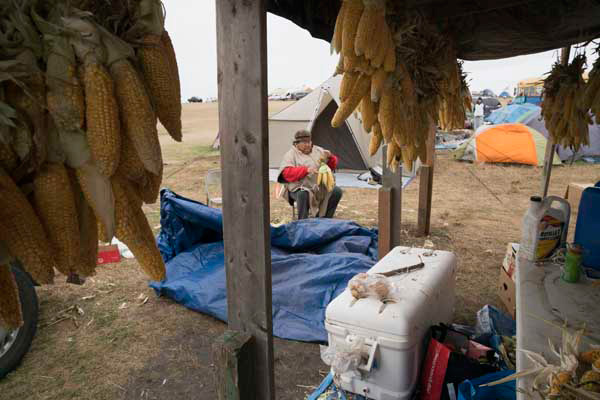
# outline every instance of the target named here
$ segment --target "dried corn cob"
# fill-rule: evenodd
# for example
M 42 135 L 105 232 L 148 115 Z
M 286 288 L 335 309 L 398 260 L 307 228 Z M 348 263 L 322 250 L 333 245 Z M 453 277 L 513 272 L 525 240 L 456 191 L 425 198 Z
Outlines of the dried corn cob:
M 363 121 L 363 126 L 366 132 L 371 132 L 372 126 L 376 122 L 377 118 L 377 113 L 376 104 L 371 101 L 370 93 L 366 94 L 361 101 L 361 113 Z
M 123 130 L 123 136 L 127 136 L 134 148 L 144 168 L 157 175 L 162 165 L 161 150 L 156 127 L 156 118 L 149 98 L 143 83 L 137 72 L 127 60 L 120 60 L 111 65 L 110 70 L 115 82 L 117 99 L 120 107 Z M 127 162 L 125 159 L 120 162 Z
M 378 116 L 378 120 L 380 124 L 383 136 L 385 143 L 389 143 L 392 139 L 394 129 L 395 107 L 395 102 L 396 90 L 390 87 L 384 89 L 380 102 Z
M 371 80 L 369 75 L 361 74 L 354 85 L 354 86 L 350 95 L 340 106 L 337 110 L 332 120 L 331 125 L 335 128 L 340 127 L 345 120 L 351 115 L 359 104 L 362 98 L 368 93 L 370 93 L 370 88 Z
M 583 389 L 596 393 L 600 393 L 600 372 L 590 370 L 584 373 L 580 380 L 580 384 L 582 385 Z
M 80 243 L 79 228 L 74 193 L 67 171 L 64 165 L 56 163 L 45 163 L 34 179 L 34 190 L 35 208 L 45 229 L 49 241 L 56 256 L 56 267 L 61 273 L 68 275 L 75 272 L 75 266 L 79 260 Z
M 111 177 L 118 167 L 121 142 L 121 137 L 119 117 L 119 111 L 115 94 L 114 83 L 105 67 L 97 63 L 85 63 L 82 72 L 85 91 L 87 129 L 87 137 L 93 159 L 99 170 L 105 177 Z
M 373 67 L 377 69 L 381 67 L 384 63 L 387 54 L 389 49 L 395 45 L 393 45 L 392 34 L 386 22 L 380 27 L 380 34 L 379 45 L 377 45 L 377 51 L 371 59 L 371 63 Z
M 386 25 L 385 17 L 385 13 L 382 8 L 381 11 L 376 14 L 376 20 L 374 25 L 374 29 L 372 39 L 370 45 L 364 50 L 364 54 L 367 59 L 371 61 L 377 56 L 380 46 L 384 45 L 385 37 L 385 29 L 384 25 Z
M 393 72 L 396 68 L 396 49 L 394 45 L 389 45 L 385 56 L 384 61 L 383 67 L 386 72 Z
M 136 257 L 142 268 L 152 281 L 160 281 L 164 279 L 165 273 L 165 265 L 156 245 L 154 236 L 146 218 L 141 208 L 141 201 L 122 178 L 115 176 L 112 180 L 113 190 L 115 194 L 116 212 L 116 236 L 126 244 Z
M 591 364 L 592 363 L 598 359 L 600 359 L 600 349 L 593 349 L 595 350 L 591 350 L 584 352 L 580 353 L 579 357 L 581 361 L 587 363 Z
M 562 386 L 570 382 L 572 378 L 571 373 L 563 371 L 552 375 L 551 380 L 549 396 L 555 396 L 560 395 Z
M 346 2 L 342 0 L 342 3 L 336 19 L 336 23 L 334 28 L 334 32 L 331 44 L 332 45 L 332 49 L 338 53 L 342 53 L 343 22 L 344 17 L 346 9 Z
M 346 57 L 356 55 L 354 46 L 358 27 L 364 8 L 362 0 L 345 0 L 346 6 L 343 20 L 342 41 L 342 54 Z
M 78 262 L 74 266 L 74 272 L 81 276 L 86 277 L 94 275 L 97 263 L 98 243 L 98 223 L 92 207 L 88 203 L 78 181 L 75 169 L 67 168 L 70 184 L 73 189 L 77 218 L 79 224 L 78 228 L 80 245 Z
M 3 290 L 0 290 L 0 327 L 12 329 L 16 329 L 23 325 L 23 319 L 18 287 L 13 274 L 9 265 L 0 265 L 0 287 Z
M 162 181 L 162 167 L 158 176 L 148 172 L 146 175 L 145 185 L 136 185 L 138 190 L 139 195 L 145 204 L 153 204 L 158 200 L 160 192 Z
M 375 122 L 373 126 L 372 134 L 369 145 L 369 155 L 374 156 L 377 152 L 383 140 L 383 136 L 381 130 L 381 128 L 379 122 Z
M 177 78 L 173 70 L 169 52 L 165 48 L 161 40 L 161 36 L 153 35 L 147 35 L 141 40 L 142 46 L 138 48 L 137 53 L 146 83 L 152 98 L 155 102 L 156 112 L 159 120 L 174 140 L 178 141 L 182 141 L 181 110 L 181 101 Z
M 340 97 L 340 101 L 344 102 L 351 94 L 354 86 L 359 76 L 359 73 L 353 72 L 346 72 L 343 76 L 340 86 L 339 97 Z
M 380 99 L 383 92 L 384 86 L 388 75 L 383 68 L 379 68 L 372 76 L 371 91 L 371 100 L 374 102 L 379 102 Z
M 0 198 L 0 241 L 4 242 L 11 255 L 18 258 L 24 265 L 26 270 L 38 284 L 52 283 L 54 275 L 53 262 L 50 245 L 41 223 L 25 196 L 8 175 L 0 168 L 0 190 L 2 194 Z
M 367 4 L 365 7 L 358 24 L 354 46 L 356 56 L 362 56 L 368 47 L 373 45 L 373 39 L 375 31 L 377 27 L 376 23 L 377 21 L 378 11 L 374 4 Z

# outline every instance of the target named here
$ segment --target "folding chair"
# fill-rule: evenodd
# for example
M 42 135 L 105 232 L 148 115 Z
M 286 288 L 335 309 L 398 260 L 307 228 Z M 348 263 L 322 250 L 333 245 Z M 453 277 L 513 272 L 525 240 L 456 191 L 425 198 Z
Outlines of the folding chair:
M 222 206 L 221 183 L 221 170 L 219 169 L 208 170 L 206 175 L 205 180 L 206 202 L 208 206 L 211 206 L 211 203 L 218 207 Z

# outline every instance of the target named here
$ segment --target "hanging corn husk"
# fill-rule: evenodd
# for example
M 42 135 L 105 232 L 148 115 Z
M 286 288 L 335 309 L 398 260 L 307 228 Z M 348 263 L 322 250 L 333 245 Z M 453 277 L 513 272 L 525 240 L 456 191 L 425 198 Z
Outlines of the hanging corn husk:
M 589 145 L 589 130 L 588 126 L 591 122 L 586 103 L 587 96 L 583 76 L 586 60 L 585 55 L 581 54 L 576 56 L 570 64 L 566 65 L 556 62 L 549 75 L 544 81 L 542 112 L 546 126 L 555 143 L 568 147 L 577 152 L 582 145 Z
M 332 41 L 332 49 L 340 53 L 340 60 L 335 74 L 343 74 L 340 95 L 341 104 L 332 120 L 332 126 L 337 127 L 361 104 L 360 110 L 366 132 L 374 131 L 369 148 L 373 155 L 382 143 L 395 143 L 388 147 L 388 163 L 393 169 L 401 158 L 408 169 L 417 158 L 425 159 L 426 153 L 426 138 L 432 124 L 439 123 L 445 129 L 463 128 L 465 119 L 465 111 L 471 107 L 471 99 L 461 62 L 457 60 L 451 36 L 419 14 L 411 14 L 394 2 L 378 0 L 344 0 L 338 16 Z M 372 129 L 376 122 L 378 127 L 377 133 Z M 372 104 L 365 101 L 368 94 Z

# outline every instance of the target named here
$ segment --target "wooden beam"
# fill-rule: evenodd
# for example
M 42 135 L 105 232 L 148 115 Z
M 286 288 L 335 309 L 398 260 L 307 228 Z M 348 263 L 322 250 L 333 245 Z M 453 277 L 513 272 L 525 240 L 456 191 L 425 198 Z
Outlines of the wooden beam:
M 254 337 L 251 351 L 254 367 L 255 393 L 248 393 L 249 399 L 274 400 L 271 267 L 270 246 L 270 215 L 268 169 L 267 75 L 266 24 L 265 0 L 216 0 L 219 103 L 219 128 L 221 135 L 221 155 L 222 177 L 224 245 L 227 281 L 228 321 L 230 329 L 248 333 Z
M 392 250 L 392 232 L 391 228 L 392 214 L 392 190 L 388 187 L 381 187 L 378 191 L 378 255 L 380 260 Z
M 552 135 L 549 135 L 547 140 L 545 152 L 544 165 L 542 179 L 542 187 L 541 189 L 543 198 L 547 197 L 551 175 L 554 156 L 555 156 L 557 146 L 552 137 Z M 569 61 L 570 53 L 570 46 L 562 48 L 561 55 L 561 62 L 563 65 L 567 65 Z
M 391 171 L 387 166 L 387 161 L 386 157 L 387 151 L 387 145 L 382 148 L 382 163 L 383 167 L 382 184 L 379 194 L 379 238 L 380 236 L 379 257 L 381 258 L 387 254 L 391 249 L 401 244 L 401 228 L 402 206 L 402 166 L 400 164 L 395 172 Z
M 253 367 L 253 360 L 251 351 L 252 337 L 250 334 L 233 331 L 228 330 L 214 342 L 212 347 L 213 361 L 215 368 L 214 376 L 218 400 L 240 400 L 254 398 L 253 393 L 255 393 Z
M 417 236 L 426 236 L 430 234 L 431 212 L 433 179 L 433 166 L 423 165 L 420 169 L 419 194 L 418 221 L 417 232 Z
M 435 142 L 436 128 L 435 124 L 431 123 L 427 136 L 426 144 L 427 148 L 427 153 L 426 160 L 422 160 L 423 164 L 420 169 L 419 197 L 418 212 L 417 235 L 420 236 L 427 236 L 430 231 L 433 181 L 433 176 L 435 160 Z

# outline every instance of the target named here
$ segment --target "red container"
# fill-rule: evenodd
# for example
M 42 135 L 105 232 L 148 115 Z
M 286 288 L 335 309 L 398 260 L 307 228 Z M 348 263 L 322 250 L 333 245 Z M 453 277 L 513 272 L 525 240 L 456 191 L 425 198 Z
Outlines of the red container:
M 97 265 L 119 262 L 121 257 L 117 245 L 107 245 L 103 246 L 99 246 L 98 251 Z

